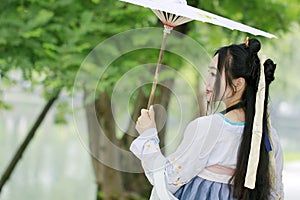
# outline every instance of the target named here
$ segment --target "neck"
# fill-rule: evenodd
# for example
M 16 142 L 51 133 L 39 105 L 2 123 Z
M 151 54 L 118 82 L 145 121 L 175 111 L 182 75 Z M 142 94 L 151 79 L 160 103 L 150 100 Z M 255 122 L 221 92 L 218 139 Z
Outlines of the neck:
M 241 99 L 236 99 L 232 100 L 224 102 L 226 107 L 227 108 L 228 108 L 242 101 Z
M 225 114 L 226 118 L 228 118 L 230 121 L 235 122 L 245 122 L 245 114 L 244 110 L 240 108 L 241 109 L 236 109 L 231 111 L 231 112 Z
M 226 103 L 225 101 L 226 107 L 227 110 L 229 107 L 229 110 L 226 114 L 225 112 L 226 119 L 227 117 L 230 121 L 235 122 L 245 122 L 245 112 L 243 108 L 235 108 L 231 110 L 230 107 L 235 105 L 241 102 L 241 100 L 240 99 L 236 99 L 238 100 L 228 102 Z

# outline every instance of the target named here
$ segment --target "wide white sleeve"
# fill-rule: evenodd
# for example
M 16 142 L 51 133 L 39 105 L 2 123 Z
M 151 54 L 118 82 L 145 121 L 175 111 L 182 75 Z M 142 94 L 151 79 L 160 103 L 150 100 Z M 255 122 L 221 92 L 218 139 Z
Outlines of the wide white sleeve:
M 149 181 L 152 185 L 154 184 L 153 177 L 153 173 L 155 170 L 154 161 L 160 159 L 164 164 L 166 159 L 163 155 L 160 150 L 159 143 L 159 139 L 157 135 L 157 130 L 154 128 L 150 128 L 152 129 L 149 129 L 144 132 L 131 143 L 130 150 L 135 156 L 141 160 L 141 163 L 144 170 L 145 174 Z
M 167 184 L 167 188 L 173 193 L 177 191 L 180 187 L 188 182 L 198 174 L 202 170 L 206 167 L 209 155 L 216 143 L 220 135 L 220 131 L 216 131 L 217 126 L 220 128 L 219 124 L 214 124 L 214 120 L 212 116 L 206 117 L 199 118 L 189 123 L 186 129 L 181 143 L 176 150 L 176 151 L 167 157 L 162 154 L 159 147 L 159 142 L 156 130 L 148 130 L 142 134 L 136 139 L 133 142 L 130 149 L 141 161 L 147 177 L 153 185 L 153 179 L 152 172 L 156 170 L 160 167 L 165 167 L 165 176 Z M 159 161 L 163 166 L 154 165 Z
M 274 147 L 275 164 L 276 182 L 276 188 L 271 190 L 271 200 L 283 200 L 284 198 L 284 191 L 282 179 L 283 163 L 284 163 L 283 156 L 282 148 L 276 131 L 273 127 L 271 134 L 272 132 L 272 136 Z

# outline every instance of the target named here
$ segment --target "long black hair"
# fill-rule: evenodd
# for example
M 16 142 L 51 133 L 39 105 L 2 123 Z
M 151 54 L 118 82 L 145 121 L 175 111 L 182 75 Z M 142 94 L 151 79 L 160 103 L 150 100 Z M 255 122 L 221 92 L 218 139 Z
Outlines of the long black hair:
M 239 200 L 267 200 L 270 193 L 270 187 L 269 160 L 268 151 L 264 145 L 264 141 L 261 142 L 259 162 L 257 172 L 255 188 L 251 189 L 244 187 L 246 173 L 251 143 L 253 123 L 255 112 L 256 94 L 258 87 L 261 63 L 257 54 L 262 46 L 257 39 L 250 39 L 247 44 L 232 45 L 223 47 L 216 51 L 215 55 L 218 55 L 218 71 L 221 73 L 225 73 L 226 81 L 226 86 L 230 86 L 233 90 L 234 86 L 232 80 L 241 77 L 245 78 L 246 86 L 241 100 L 244 104 L 245 118 L 245 124 L 237 158 L 236 170 L 230 181 L 233 181 L 233 196 Z M 274 80 L 274 74 L 276 66 L 269 58 L 264 64 L 266 84 L 266 89 L 264 106 L 263 125 L 263 133 L 262 140 L 265 138 L 265 134 L 269 134 L 267 120 L 267 109 L 270 83 Z M 214 88 L 218 89 L 220 79 L 218 77 Z

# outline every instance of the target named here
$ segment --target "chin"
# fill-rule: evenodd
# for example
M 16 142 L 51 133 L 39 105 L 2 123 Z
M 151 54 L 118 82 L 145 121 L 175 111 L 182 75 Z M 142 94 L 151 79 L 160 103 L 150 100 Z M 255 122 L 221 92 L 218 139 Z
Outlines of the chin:
M 207 102 L 211 102 L 211 100 L 212 96 L 210 94 L 206 94 L 206 100 Z

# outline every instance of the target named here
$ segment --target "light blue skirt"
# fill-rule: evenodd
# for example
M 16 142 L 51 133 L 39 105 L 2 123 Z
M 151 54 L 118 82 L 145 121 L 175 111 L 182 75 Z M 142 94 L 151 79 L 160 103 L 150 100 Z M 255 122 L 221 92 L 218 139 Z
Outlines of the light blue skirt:
M 236 198 L 233 198 L 232 194 L 233 190 L 233 186 L 228 184 L 209 181 L 200 177 L 197 176 L 194 178 L 188 183 L 184 185 L 178 190 L 175 192 L 174 196 L 178 198 L 180 200 L 236 200 Z M 231 189 L 229 192 L 229 187 L 231 187 Z

